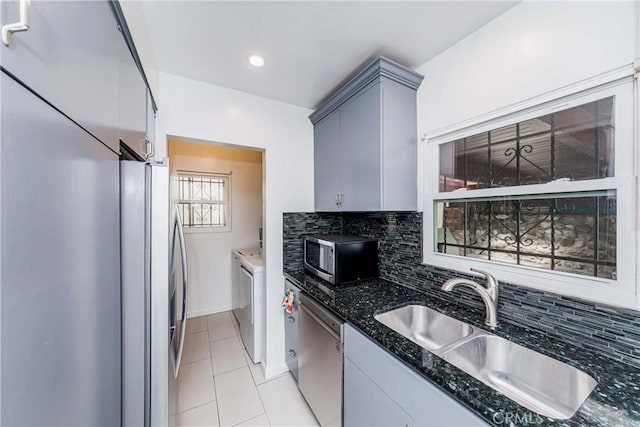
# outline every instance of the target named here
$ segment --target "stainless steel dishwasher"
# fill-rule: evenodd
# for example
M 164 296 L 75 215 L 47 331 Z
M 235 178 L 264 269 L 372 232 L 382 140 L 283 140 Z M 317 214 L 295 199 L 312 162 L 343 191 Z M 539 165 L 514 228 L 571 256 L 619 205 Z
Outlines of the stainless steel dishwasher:
M 299 333 L 298 386 L 319 422 L 323 426 L 342 426 L 342 388 L 343 374 L 342 331 L 344 322 L 301 291 L 299 299 Z

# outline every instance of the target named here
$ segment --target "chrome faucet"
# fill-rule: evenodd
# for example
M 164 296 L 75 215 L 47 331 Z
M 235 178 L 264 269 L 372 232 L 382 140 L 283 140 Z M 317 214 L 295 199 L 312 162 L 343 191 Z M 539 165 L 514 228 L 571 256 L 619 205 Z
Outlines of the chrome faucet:
M 497 280 L 490 273 L 472 268 L 470 270 L 484 275 L 487 281 L 487 286 L 485 287 L 473 281 L 462 278 L 453 278 L 444 283 L 442 289 L 449 292 L 455 287 L 459 285 L 468 287 L 476 291 L 480 296 L 484 302 L 486 311 L 485 322 L 491 329 L 496 329 L 498 325 L 497 314 L 498 316 L 498 298 L 499 286 Z

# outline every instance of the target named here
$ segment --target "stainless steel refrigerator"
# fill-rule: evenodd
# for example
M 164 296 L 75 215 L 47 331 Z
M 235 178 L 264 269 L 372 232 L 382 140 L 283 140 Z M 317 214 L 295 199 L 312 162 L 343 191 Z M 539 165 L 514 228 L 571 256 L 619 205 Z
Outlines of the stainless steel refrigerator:
M 0 50 L 0 425 L 114 426 L 124 424 L 168 425 L 175 382 L 175 344 L 170 351 L 170 340 L 180 338 L 170 325 L 170 221 L 168 176 L 149 172 L 149 180 L 123 180 L 124 186 L 139 186 L 143 198 L 138 201 L 142 219 L 140 229 L 130 225 L 139 219 L 121 212 L 120 142 L 129 143 L 140 156 L 146 154 L 148 131 L 153 130 L 152 108 L 146 108 L 145 79 L 135 59 L 135 50 L 118 4 L 108 1 L 0 1 L 1 44 Z M 130 380 L 141 384 L 138 395 L 130 386 Z M 140 162 L 138 169 L 163 170 Z M 129 335 L 138 333 L 141 341 L 135 344 Z M 132 309 L 134 300 L 141 295 L 142 301 Z M 152 194 L 149 189 L 154 182 L 160 183 Z
M 176 205 L 171 203 L 168 162 L 167 158 L 163 162 L 147 164 L 133 161 L 122 161 L 120 167 L 121 189 L 122 291 L 123 377 L 123 426 L 154 425 L 173 425 L 175 421 L 177 397 L 177 385 L 186 324 L 187 280 L 186 255 L 183 231 Z

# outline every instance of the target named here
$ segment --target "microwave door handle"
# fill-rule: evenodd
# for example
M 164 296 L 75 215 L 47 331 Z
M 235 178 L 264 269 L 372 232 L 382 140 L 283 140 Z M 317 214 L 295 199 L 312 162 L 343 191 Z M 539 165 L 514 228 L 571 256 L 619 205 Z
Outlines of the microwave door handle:
M 174 375 L 177 379 L 180 366 L 184 343 L 186 329 L 188 300 L 188 284 L 187 261 L 186 247 L 183 228 L 181 218 L 178 210 L 176 210 L 175 226 L 178 231 L 179 242 L 181 247 L 182 275 L 183 296 L 182 307 L 181 329 L 180 334 L 180 339 L 176 357 L 176 361 Z

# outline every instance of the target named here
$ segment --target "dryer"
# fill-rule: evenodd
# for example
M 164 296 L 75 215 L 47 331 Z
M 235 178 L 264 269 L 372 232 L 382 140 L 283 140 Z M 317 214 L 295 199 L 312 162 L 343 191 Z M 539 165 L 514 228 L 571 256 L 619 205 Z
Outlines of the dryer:
M 265 328 L 264 313 L 264 265 L 260 249 L 247 249 L 245 250 L 233 250 L 232 255 L 232 279 L 233 313 L 239 324 L 240 335 L 246 350 L 254 363 L 263 361 Z

